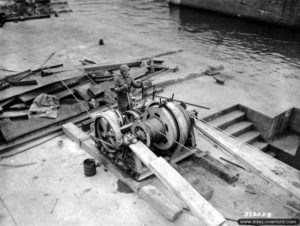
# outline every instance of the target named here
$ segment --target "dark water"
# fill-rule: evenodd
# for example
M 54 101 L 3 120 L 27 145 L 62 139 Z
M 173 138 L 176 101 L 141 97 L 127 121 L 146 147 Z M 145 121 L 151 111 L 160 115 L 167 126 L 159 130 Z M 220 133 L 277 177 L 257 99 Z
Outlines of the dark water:
M 92 17 L 102 23 L 113 23 L 118 22 L 119 25 L 132 29 L 133 32 L 151 36 L 156 36 L 165 41 L 173 43 L 184 49 L 204 56 L 210 59 L 219 60 L 229 67 L 236 71 L 254 75 L 266 74 L 273 77 L 280 76 L 295 78 L 300 78 L 300 32 L 264 24 L 246 21 L 240 19 L 188 8 L 170 7 L 164 0 L 70 0 L 71 6 L 76 13 L 82 14 Z

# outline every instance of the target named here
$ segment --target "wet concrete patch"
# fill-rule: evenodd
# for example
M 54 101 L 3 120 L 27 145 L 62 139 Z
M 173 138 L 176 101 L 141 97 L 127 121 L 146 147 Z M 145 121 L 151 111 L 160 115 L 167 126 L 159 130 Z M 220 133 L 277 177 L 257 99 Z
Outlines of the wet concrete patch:
M 130 187 L 120 180 L 118 180 L 117 183 L 118 188 L 117 191 L 121 193 L 132 193 L 134 192 Z

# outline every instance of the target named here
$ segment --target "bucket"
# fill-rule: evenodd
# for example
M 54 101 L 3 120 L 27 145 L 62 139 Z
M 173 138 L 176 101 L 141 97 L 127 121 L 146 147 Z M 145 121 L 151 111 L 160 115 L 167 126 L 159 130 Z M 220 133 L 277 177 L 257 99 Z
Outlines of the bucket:
M 84 172 L 85 176 L 94 176 L 96 173 L 96 164 L 94 159 L 85 159 L 83 162 L 84 168 Z

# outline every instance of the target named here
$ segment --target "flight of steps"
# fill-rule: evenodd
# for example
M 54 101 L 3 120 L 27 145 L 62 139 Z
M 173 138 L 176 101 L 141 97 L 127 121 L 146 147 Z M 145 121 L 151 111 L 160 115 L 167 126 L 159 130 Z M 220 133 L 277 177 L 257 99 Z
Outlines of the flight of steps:
M 210 121 L 209 122 L 209 123 L 218 128 L 224 130 L 231 135 L 236 137 L 242 141 L 251 145 L 263 151 L 267 150 L 268 144 L 269 143 L 264 142 L 264 141 L 260 133 L 254 127 L 252 122 L 246 120 L 246 115 L 243 111 L 235 109 L 231 111 L 226 113 L 223 113 Z

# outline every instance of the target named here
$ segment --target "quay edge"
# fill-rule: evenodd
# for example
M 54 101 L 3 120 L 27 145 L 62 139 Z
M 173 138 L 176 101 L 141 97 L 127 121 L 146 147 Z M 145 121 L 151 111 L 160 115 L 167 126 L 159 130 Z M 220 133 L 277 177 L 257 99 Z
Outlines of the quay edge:
M 291 27 L 296 29 L 300 29 L 300 1 L 296 0 L 168 0 L 168 4 L 180 5 L 190 7 L 217 12 L 233 16 L 255 20 L 268 23 Z

